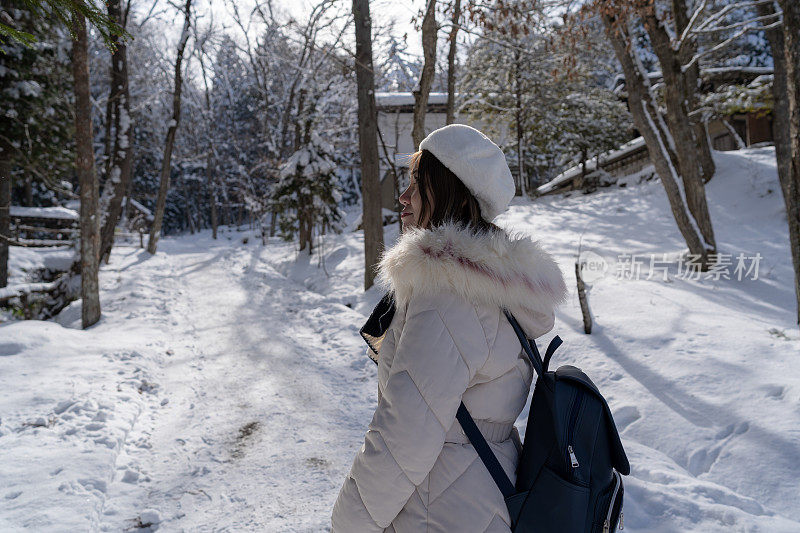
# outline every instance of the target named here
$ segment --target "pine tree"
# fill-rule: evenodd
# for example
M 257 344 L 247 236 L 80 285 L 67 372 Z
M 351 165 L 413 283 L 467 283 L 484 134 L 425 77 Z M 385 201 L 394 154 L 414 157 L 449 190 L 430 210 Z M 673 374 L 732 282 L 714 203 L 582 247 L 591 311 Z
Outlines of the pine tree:
M 291 155 L 280 169 L 280 179 L 275 188 L 273 196 L 275 203 L 275 208 L 281 216 L 279 225 L 282 237 L 289 241 L 299 234 L 300 250 L 308 248 L 309 254 L 313 253 L 313 239 L 315 232 L 319 235 L 330 229 L 338 233 L 341 229 L 343 214 L 339 207 L 342 200 L 342 191 L 336 171 L 334 148 L 315 133 L 311 133 L 309 142 Z

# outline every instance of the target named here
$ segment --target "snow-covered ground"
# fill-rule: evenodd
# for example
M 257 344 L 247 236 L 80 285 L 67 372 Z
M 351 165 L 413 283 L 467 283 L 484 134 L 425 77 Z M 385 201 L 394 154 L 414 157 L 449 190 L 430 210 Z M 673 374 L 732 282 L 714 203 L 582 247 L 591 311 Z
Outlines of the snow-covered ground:
M 16 322 L 0 326 L 0 531 L 111 531 L 130 530 L 325 531 L 328 527 L 331 508 L 376 404 L 376 370 L 357 331 L 381 294 L 363 290 L 363 253 L 361 232 L 330 236 L 323 247 L 324 265 L 275 238 L 265 246 L 249 232 L 228 229 L 214 242 L 209 233 L 162 239 L 155 257 L 135 248 L 118 248 L 101 274 L 103 318 L 93 329 L 79 331 L 79 307 L 74 303 L 53 322 Z M 544 197 L 533 202 L 517 199 L 499 223 L 534 235 L 557 257 L 572 288 L 577 245 L 604 258 L 609 270 L 592 284 L 588 296 L 594 319 L 594 333 L 585 336 L 576 294 L 558 311 L 556 326 L 539 344 L 558 334 L 565 340 L 554 363 L 582 366 L 608 398 L 632 464 L 632 474 L 625 479 L 625 529 L 633 531 L 800 531 L 800 342 L 796 325 L 786 220 L 770 148 L 716 154 L 719 172 L 706 189 L 719 250 L 733 256 L 728 279 L 686 279 L 677 270 L 676 259 L 685 246 L 671 217 L 662 187 L 656 180 L 603 189 L 594 194 Z M 616 276 L 617 260 L 622 253 L 670 260 L 666 281 L 660 272 L 648 280 L 645 262 L 640 280 Z M 734 272 L 737 253 L 751 257 L 761 254 L 757 279 L 752 271 L 739 281 Z M 397 225 L 385 229 L 390 245 L 397 236 Z

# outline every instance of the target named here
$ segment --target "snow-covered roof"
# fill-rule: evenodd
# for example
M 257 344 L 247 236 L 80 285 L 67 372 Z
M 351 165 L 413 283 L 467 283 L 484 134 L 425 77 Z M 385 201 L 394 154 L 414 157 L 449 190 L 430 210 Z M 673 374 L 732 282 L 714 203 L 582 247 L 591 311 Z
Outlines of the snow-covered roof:
M 16 206 L 12 205 L 10 208 L 10 215 L 13 217 L 40 218 L 56 219 L 79 220 L 79 214 L 74 210 L 59 206 L 53 207 L 32 207 Z
M 414 105 L 414 97 L 412 92 L 375 92 L 376 106 L 379 107 Z M 447 100 L 447 93 L 441 92 L 429 92 L 428 105 L 446 104 Z
M 760 76 L 773 74 L 773 67 L 747 66 L 727 66 L 725 67 L 710 67 L 701 69 L 701 77 L 706 79 L 711 78 L 723 78 L 735 76 L 736 74 Z M 618 95 L 624 90 L 625 80 L 624 74 L 619 73 L 614 79 L 614 87 L 613 92 Z M 648 72 L 647 75 L 651 83 L 658 82 L 663 78 L 661 70 Z
M 713 75 L 728 73 L 744 73 L 760 75 L 771 74 L 773 73 L 773 67 L 743 66 L 729 66 L 727 67 L 717 67 L 703 68 L 701 71 L 702 74 Z
M 602 154 L 586 161 L 585 166 L 586 172 L 592 172 L 598 168 L 598 159 L 601 164 L 610 160 L 617 159 L 640 149 L 645 145 L 644 137 L 638 137 L 622 145 L 617 149 Z M 536 192 L 543 194 L 550 192 L 562 184 L 581 174 L 583 166 L 579 164 L 570 168 L 558 175 L 550 181 L 538 187 Z

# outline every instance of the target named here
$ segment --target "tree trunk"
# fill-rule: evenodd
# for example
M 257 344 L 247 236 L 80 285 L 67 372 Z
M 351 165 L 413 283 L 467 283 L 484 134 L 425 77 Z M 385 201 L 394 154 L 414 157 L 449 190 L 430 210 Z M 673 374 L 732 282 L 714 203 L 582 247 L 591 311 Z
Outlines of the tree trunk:
M 364 235 L 365 269 L 365 291 L 374 284 L 375 268 L 379 261 L 379 256 L 383 249 L 383 231 L 381 206 L 381 194 L 379 178 L 379 159 L 377 141 L 377 114 L 374 93 L 374 78 L 371 35 L 371 20 L 368 0 L 353 0 L 353 10 L 355 21 L 356 47 L 356 70 L 357 82 L 359 143 L 361 167 L 362 195 L 362 223 Z
M 686 81 L 679 55 L 673 50 L 668 32 L 656 17 L 654 5 L 648 4 L 641 14 L 655 53 L 661 65 L 664 83 L 664 96 L 667 113 L 666 120 L 673 144 L 690 214 L 694 219 L 705 242 L 704 245 L 709 253 L 714 253 L 716 248 L 715 239 L 707 204 L 697 148 L 699 141 L 696 137 L 689 114 L 689 101 L 695 95 L 687 93 Z
M 461 0 L 454 0 L 451 30 L 449 36 L 448 65 L 447 82 L 446 125 L 453 124 L 455 118 L 454 114 L 455 102 L 455 61 L 457 49 L 457 35 L 459 28 L 459 22 L 461 14 Z
M 185 48 L 189 37 L 190 13 L 192 0 L 187 0 L 185 6 L 185 19 L 181 36 L 178 44 L 174 78 L 173 111 L 172 118 L 169 124 L 167 132 L 160 176 L 160 185 L 148 245 L 148 251 L 151 255 L 156 253 L 158 240 L 161 230 L 167 193 L 169 188 L 171 165 L 171 157 L 175 138 L 180 118 L 180 112 L 182 81 L 182 71 L 181 67 Z
M 209 193 L 209 201 L 211 205 L 211 215 L 212 237 L 215 241 L 217 238 L 218 219 L 217 204 L 217 200 L 216 189 L 213 174 L 213 165 L 212 152 L 210 149 L 207 154 L 206 169 L 206 182 Z
M 773 46 L 773 57 L 783 57 L 774 60 L 775 70 L 773 89 L 775 95 L 774 128 L 777 133 L 775 141 L 779 176 L 787 212 L 789 227 L 790 244 L 795 276 L 794 280 L 797 303 L 797 323 L 800 324 L 800 5 L 794 0 L 778 0 L 783 12 L 782 44 L 779 38 L 781 32 L 777 30 L 767 32 L 767 36 Z
M 73 12 L 72 66 L 74 82 L 75 106 L 76 171 L 80 188 L 81 266 L 82 328 L 88 328 L 100 319 L 100 310 L 98 274 L 99 262 L 99 237 L 98 184 L 94 160 L 88 61 L 88 40 L 85 20 L 83 15 Z
M 667 143 L 662 131 L 657 125 L 654 106 L 647 104 L 650 97 L 643 75 L 637 67 L 631 53 L 631 38 L 624 21 L 617 21 L 610 15 L 604 13 L 602 17 L 607 36 L 611 42 L 616 56 L 622 67 L 625 78 L 629 105 L 634 125 L 644 138 L 652 161 L 667 195 L 670 207 L 679 229 L 687 244 L 690 253 L 700 257 L 701 264 L 706 264 L 708 260 L 707 253 L 699 230 L 688 213 L 686 203 L 678 182 L 679 178 L 672 162 Z
M 691 123 L 696 142 L 696 153 L 698 162 L 700 166 L 701 179 L 703 183 L 707 183 L 714 175 L 715 169 L 706 127 L 700 114 L 690 115 Z M 683 84 L 688 110 L 692 111 L 697 109 L 697 100 L 698 82 L 700 75 L 699 62 L 695 62 L 683 75 Z M 673 18 L 677 35 L 681 35 L 688 24 L 689 18 L 686 8 L 686 0 L 672 0 Z M 688 63 L 697 51 L 697 40 L 690 37 L 677 54 L 677 58 L 681 65 Z
M 121 215 L 122 207 L 122 200 L 126 193 L 131 178 L 133 155 L 127 56 L 126 42 L 116 37 L 116 49 L 112 55 L 111 88 L 109 99 L 115 102 L 113 117 L 114 132 L 113 147 L 110 157 L 111 162 L 100 203 L 101 225 L 101 257 L 108 259 L 113 246 L 115 229 Z M 116 22 L 124 29 L 126 24 L 120 9 L 120 0 L 111 0 L 108 5 L 109 17 Z
M 430 91 L 435 72 L 436 49 L 437 39 L 437 29 L 435 17 L 435 10 L 436 0 L 427 0 L 426 9 L 422 24 L 422 40 L 424 63 L 420 79 L 418 85 L 413 92 L 414 98 L 412 137 L 415 151 L 418 150 L 419 145 L 426 135 L 425 128 L 425 119 Z
M 11 180 L 11 171 L 12 165 L 9 158 L 10 154 L 10 148 L 5 142 L 0 142 L 0 176 L 0 288 L 6 287 L 8 282 L 8 274 L 9 244 L 7 239 L 11 239 L 10 230 Z
M 210 97 L 210 91 L 207 73 L 203 57 L 204 51 L 201 43 L 201 48 L 198 56 L 201 68 L 202 77 L 204 82 L 204 94 L 206 117 L 206 125 L 208 133 L 208 142 L 206 162 L 206 186 L 208 191 L 211 215 L 212 237 L 215 241 L 217 238 L 218 219 L 217 202 L 217 195 L 215 179 L 213 169 L 213 144 L 214 142 L 212 134 L 213 129 L 212 118 L 212 111 Z M 264 126 L 265 136 L 267 131 L 267 120 L 265 117 Z
M 193 216 L 192 215 L 192 204 L 190 201 L 190 196 L 191 188 L 185 179 L 181 179 L 185 208 L 187 224 L 192 235 L 196 234 L 196 228 Z
M 305 102 L 307 94 L 307 90 L 305 88 L 301 88 L 298 95 L 297 111 L 293 125 L 294 131 L 293 151 L 298 151 L 303 143 L 303 130 L 302 126 L 304 122 L 303 117 L 306 111 L 305 108 Z
M 514 49 L 515 67 L 515 71 L 514 75 L 515 83 L 515 96 L 516 100 L 515 119 L 516 138 L 518 161 L 518 178 L 521 196 L 525 197 L 526 193 L 525 172 L 523 150 L 523 113 L 521 73 L 521 53 L 519 49 Z
M 304 198 L 301 198 L 298 204 L 298 213 L 297 211 L 298 225 L 299 251 L 302 251 L 306 249 L 306 245 L 309 239 L 307 233 L 308 228 L 307 223 L 307 211 L 308 205 Z

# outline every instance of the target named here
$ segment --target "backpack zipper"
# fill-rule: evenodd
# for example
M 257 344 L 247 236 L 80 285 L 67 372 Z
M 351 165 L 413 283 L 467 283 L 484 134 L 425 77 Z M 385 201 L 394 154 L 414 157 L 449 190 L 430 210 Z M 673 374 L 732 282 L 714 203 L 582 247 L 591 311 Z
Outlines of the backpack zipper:
M 615 486 L 609 505 L 606 519 L 605 519 L 603 527 L 603 533 L 609 533 L 611 517 L 613 510 L 619 487 L 621 483 L 621 475 L 613 469 L 613 473 L 616 481 Z M 620 509 L 620 513 L 619 528 L 620 530 L 624 529 L 622 509 Z
M 578 467 L 579 463 L 573 448 L 572 443 L 574 435 L 574 429 L 583 398 L 583 391 L 579 388 L 577 391 L 576 397 L 573 403 L 570 413 L 567 437 L 567 452 L 569 465 L 574 469 Z

